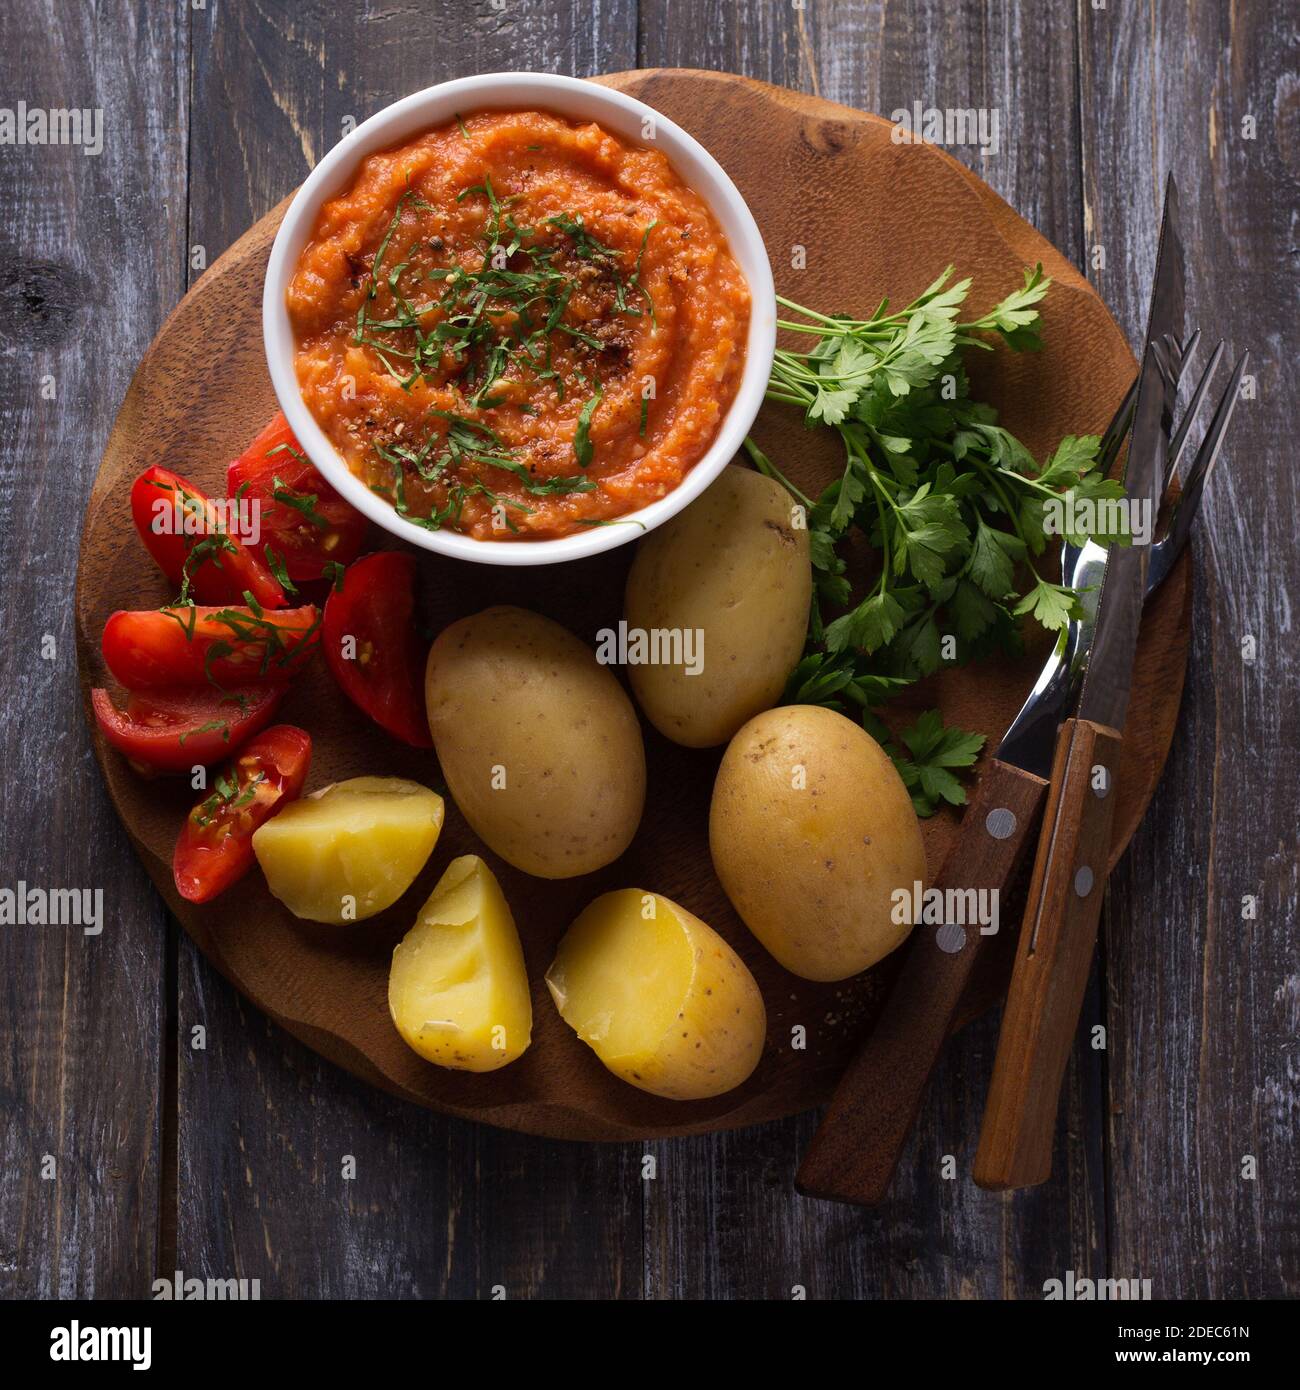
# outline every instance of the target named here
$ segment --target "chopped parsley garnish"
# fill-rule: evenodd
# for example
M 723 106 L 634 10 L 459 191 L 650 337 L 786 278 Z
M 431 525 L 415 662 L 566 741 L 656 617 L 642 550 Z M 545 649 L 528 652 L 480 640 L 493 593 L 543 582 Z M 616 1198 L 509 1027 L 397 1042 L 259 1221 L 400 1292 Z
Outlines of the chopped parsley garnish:
M 593 451 L 589 436 L 591 420 L 603 396 L 603 390 L 597 381 L 596 392 L 584 405 L 579 415 L 574 442 L 574 450 L 579 466 L 585 470 L 592 461 Z
M 372 484 L 406 519 L 429 528 L 458 524 L 467 499 L 477 496 L 520 513 L 531 509 L 494 491 L 484 480 L 494 471 L 510 473 L 531 496 L 557 496 L 593 491 L 598 485 L 580 475 L 555 476 L 551 464 L 540 468 L 526 442 L 509 448 L 479 415 L 509 404 L 522 415 L 536 414 L 533 404 L 514 401 L 518 382 L 546 383 L 558 404 L 573 396 L 575 381 L 585 394 L 574 424 L 573 449 L 578 469 L 585 473 L 594 459 L 591 425 L 604 393 L 600 378 L 625 369 L 629 342 L 620 320 L 655 319 L 655 305 L 640 276 L 654 221 L 643 227 L 637 254 L 608 247 L 589 231 L 581 215 L 560 213 L 533 227 L 516 221 L 518 199 L 502 192 L 488 176 L 458 192 L 457 203 L 483 206 L 482 250 L 476 267 L 449 251 L 441 236 L 411 235 L 410 214 L 435 213 L 431 205 L 409 186 L 400 197 L 370 265 L 356 319 L 353 342 L 372 351 L 387 374 L 408 393 L 420 382 L 453 390 L 460 408 L 424 410 L 416 423 L 385 432 L 370 445 L 391 485 Z M 297 506 L 310 520 L 316 499 L 282 493 L 279 478 L 274 499 Z M 644 435 L 647 407 L 643 402 L 641 428 Z
M 264 553 L 268 566 L 277 580 L 281 585 L 287 595 L 296 595 L 298 590 L 289 577 L 283 556 L 272 547 L 269 542 L 264 547 Z
M 191 736 L 206 732 L 222 732 L 224 741 L 229 742 L 229 727 L 224 721 L 210 721 L 178 734 L 178 742 L 182 747 L 187 739 Z
M 331 523 L 317 510 L 318 494 L 299 493 L 290 487 L 276 474 L 273 479 L 273 487 L 272 496 L 274 500 L 297 511 L 314 526 L 320 529 L 329 529 Z
M 264 771 L 258 771 L 241 790 L 237 779 L 229 778 L 223 773 L 217 774 L 213 793 L 195 808 L 192 817 L 196 825 L 204 828 L 211 824 L 223 809 L 236 811 L 255 801 L 258 785 L 266 780 Z

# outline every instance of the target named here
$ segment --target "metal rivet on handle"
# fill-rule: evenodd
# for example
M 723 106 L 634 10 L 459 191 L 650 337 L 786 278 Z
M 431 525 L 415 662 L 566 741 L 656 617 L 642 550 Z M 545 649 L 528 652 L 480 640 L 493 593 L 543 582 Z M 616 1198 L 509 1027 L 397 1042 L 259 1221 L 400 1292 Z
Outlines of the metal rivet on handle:
M 936 943 L 940 949 L 947 953 L 955 954 L 961 951 L 966 943 L 966 933 L 961 925 L 953 923 L 946 923 L 938 928 L 936 935 Z
M 1015 815 L 1009 808 L 1002 807 L 993 809 L 989 812 L 985 823 L 986 829 L 991 836 L 998 840 L 1004 840 L 1013 834 L 1017 825 L 1017 820 Z
M 1094 876 L 1090 866 L 1080 866 L 1076 874 L 1074 883 L 1076 894 L 1081 898 L 1087 897 L 1094 885 Z

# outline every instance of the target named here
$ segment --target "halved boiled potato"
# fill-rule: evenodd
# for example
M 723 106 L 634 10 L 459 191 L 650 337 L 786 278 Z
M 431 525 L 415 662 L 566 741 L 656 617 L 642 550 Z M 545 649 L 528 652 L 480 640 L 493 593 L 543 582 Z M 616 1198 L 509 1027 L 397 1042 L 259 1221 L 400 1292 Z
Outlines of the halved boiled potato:
M 582 912 L 564 936 L 545 980 L 560 1013 L 612 1073 L 640 1089 L 671 1099 L 700 1099 L 730 1091 L 749 1077 L 762 1054 L 766 1025 L 763 1000 L 749 969 L 714 930 L 669 899 L 637 889 L 626 889 L 601 895 Z
M 339 782 L 290 804 L 256 831 L 251 842 L 271 892 L 297 916 L 314 921 L 338 924 L 366 919 L 386 909 L 404 893 L 422 869 L 437 842 L 444 819 L 444 799 L 419 783 L 396 778 L 361 777 Z
M 494 1071 L 519 1057 L 530 1044 L 532 1017 L 529 987 L 523 954 L 515 924 L 497 880 L 481 858 L 467 854 L 452 861 L 422 909 L 416 923 L 394 951 L 389 980 L 389 1010 L 399 1032 L 409 1046 L 427 1060 L 445 1067 L 476 1072 Z

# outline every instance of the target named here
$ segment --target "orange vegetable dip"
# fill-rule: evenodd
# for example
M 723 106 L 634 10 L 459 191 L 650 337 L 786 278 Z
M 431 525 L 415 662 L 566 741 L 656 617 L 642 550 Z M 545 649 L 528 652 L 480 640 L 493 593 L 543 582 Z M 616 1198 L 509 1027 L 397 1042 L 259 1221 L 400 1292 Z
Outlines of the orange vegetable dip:
M 412 520 L 490 540 L 554 538 L 620 517 L 670 493 L 709 448 L 740 383 L 750 308 L 749 289 L 709 208 L 679 179 L 662 153 L 623 142 L 601 128 L 534 111 L 473 114 L 364 160 L 350 189 L 324 206 L 286 294 L 297 343 L 296 368 L 305 403 L 355 474 Z

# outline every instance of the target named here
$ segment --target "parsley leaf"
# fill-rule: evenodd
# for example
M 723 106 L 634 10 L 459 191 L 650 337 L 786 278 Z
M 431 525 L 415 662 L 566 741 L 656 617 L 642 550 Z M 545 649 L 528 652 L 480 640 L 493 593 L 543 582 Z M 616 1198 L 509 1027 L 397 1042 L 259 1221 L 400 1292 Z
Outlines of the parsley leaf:
M 983 735 L 944 725 L 939 710 L 930 710 L 920 715 L 913 725 L 903 731 L 899 737 L 906 750 L 905 754 L 891 741 L 885 745 L 909 792 L 918 815 L 924 817 L 933 815 L 941 803 L 959 806 L 967 802 L 966 791 L 952 770 L 972 767 L 986 740 Z
M 1001 601 L 1013 592 L 1015 565 L 1025 558 L 1026 544 L 1012 533 L 994 529 L 980 516 L 977 521 L 968 572 L 971 580 L 990 598 Z
M 833 654 L 855 647 L 869 654 L 888 643 L 903 625 L 905 616 L 903 609 L 891 593 L 881 591 L 870 596 L 850 612 L 834 620 L 826 627 L 824 639 L 827 650 Z
M 972 399 L 962 354 L 1000 342 L 1014 351 L 1040 347 L 1039 307 L 1051 284 L 1037 265 L 987 313 L 961 321 L 972 282 L 947 268 L 907 307 L 893 311 L 885 299 L 868 318 L 815 312 L 778 296 L 784 333 L 812 340 L 808 351 L 776 349 L 768 398 L 801 409 L 806 426 L 833 428 L 844 450 L 842 472 L 814 499 L 801 494 L 750 439 L 745 446 L 757 469 L 784 485 L 807 514 L 814 585 L 804 657 L 790 679 L 785 699 L 859 712 L 865 727 L 889 738 L 875 711 L 908 685 L 945 667 L 1021 650 L 1021 619 L 1057 632 L 1081 611 L 1077 592 L 1043 577 L 1034 564 L 1061 530 L 1073 541 L 1118 539 L 1120 485 L 1100 475 L 1096 436 L 1066 436 L 1043 462 L 1001 423 L 993 405 Z M 972 763 L 983 736 L 954 730 L 950 740 L 934 712 L 918 721 L 898 761 L 922 816 L 960 795 L 959 771 Z M 867 570 L 867 587 L 850 548 L 864 537 L 881 562 Z
M 1029 593 L 1018 603 L 1013 611 L 1018 616 L 1029 613 L 1045 628 L 1052 630 L 1063 629 L 1072 617 L 1081 617 L 1082 613 L 1077 594 L 1070 588 L 1038 578 Z

